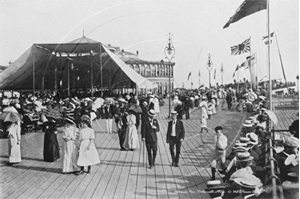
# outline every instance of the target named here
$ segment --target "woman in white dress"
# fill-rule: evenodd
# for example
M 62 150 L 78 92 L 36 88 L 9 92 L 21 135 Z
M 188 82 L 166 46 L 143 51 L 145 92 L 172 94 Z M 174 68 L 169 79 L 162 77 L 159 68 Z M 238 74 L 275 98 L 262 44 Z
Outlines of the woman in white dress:
M 157 116 L 160 112 L 159 101 L 158 97 L 155 97 L 153 101 L 154 105 L 154 109 Z
M 8 134 L 8 143 L 9 151 L 8 149 L 9 155 L 9 163 L 11 164 L 20 163 L 21 161 L 21 151 L 20 147 L 21 137 L 21 132 L 20 127 L 16 122 L 10 124 L 7 130 Z
M 124 148 L 128 150 L 129 149 L 133 151 L 138 148 L 139 148 L 139 142 L 136 125 L 136 118 L 132 111 L 128 111 L 128 114 L 126 118 L 127 120 L 127 126 L 125 139 L 123 145 Z
M 93 140 L 95 139 L 95 134 L 93 129 L 91 128 L 90 117 L 84 114 L 81 118 L 82 129 L 80 131 L 79 142 L 80 140 L 79 157 L 77 163 L 81 170 L 77 173 L 75 173 L 79 175 L 84 173 L 84 167 L 87 166 L 88 168 L 87 173 L 91 173 L 91 166 L 100 163 L 99 155 L 97 151 Z
M 212 113 L 213 115 L 217 113 L 216 111 L 217 105 L 217 96 L 216 95 L 212 95 L 212 101 L 211 99 L 212 109 Z
M 206 101 L 206 97 L 204 96 L 202 96 L 201 100 L 202 100 L 199 105 L 199 106 L 201 109 L 201 128 L 200 137 L 201 135 L 201 134 L 203 131 L 204 128 L 208 133 L 207 123 L 208 115 L 208 105 Z M 201 138 L 202 140 L 202 137 Z
M 66 174 L 75 172 L 79 170 L 77 165 L 78 153 L 78 149 L 79 145 L 78 140 L 79 136 L 79 132 L 78 128 L 76 128 L 74 119 L 70 117 L 66 117 L 68 118 L 65 118 L 65 128 L 64 128 L 62 137 L 64 142 L 63 143 L 63 151 L 62 166 L 62 170 L 63 174 Z

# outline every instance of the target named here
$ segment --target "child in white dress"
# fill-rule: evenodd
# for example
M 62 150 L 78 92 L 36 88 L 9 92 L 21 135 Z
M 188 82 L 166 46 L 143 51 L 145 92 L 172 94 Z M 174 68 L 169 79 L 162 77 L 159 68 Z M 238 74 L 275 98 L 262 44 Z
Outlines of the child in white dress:
M 85 115 L 84 114 L 81 118 L 82 129 L 81 127 L 80 131 L 80 135 L 79 138 L 80 144 L 79 153 L 79 157 L 77 163 L 81 170 L 77 173 L 79 175 L 84 173 L 84 167 L 87 166 L 88 168 L 87 173 L 91 173 L 91 166 L 100 163 L 99 155 L 96 149 L 94 142 L 95 136 L 94 131 L 91 127 L 91 121 L 89 116 Z

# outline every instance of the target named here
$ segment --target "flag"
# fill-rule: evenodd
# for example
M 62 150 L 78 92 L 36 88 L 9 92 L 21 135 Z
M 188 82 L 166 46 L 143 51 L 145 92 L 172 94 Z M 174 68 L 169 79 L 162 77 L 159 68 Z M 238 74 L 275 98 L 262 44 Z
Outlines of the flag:
M 246 69 L 244 70 L 249 69 L 250 76 L 250 80 L 252 84 L 253 83 L 255 84 L 257 79 L 256 78 L 256 70 L 254 66 L 255 63 L 256 65 L 256 53 L 254 53 L 251 57 L 249 56 L 247 57 L 247 61 L 243 63 L 245 68 Z
M 200 77 L 201 76 L 200 69 L 199 72 L 198 76 Z
M 214 71 L 214 79 L 216 79 L 216 68 Z
M 188 76 L 188 80 L 187 78 L 188 81 L 191 75 L 191 71 Z
M 269 42 L 268 39 L 268 36 L 263 36 L 262 40 L 266 40 L 265 41 L 266 46 Z M 270 45 L 272 42 L 272 38 L 275 32 L 272 32 L 270 35 Z
M 248 59 L 243 63 L 241 64 L 241 68 L 244 67 L 246 68 L 244 70 L 248 69 L 249 67 L 256 63 L 256 53 L 255 53 L 251 56 L 251 60 L 249 55 L 246 59 Z
M 223 29 L 224 29 L 230 26 L 231 23 L 234 23 L 245 17 L 255 13 L 262 10 L 267 9 L 267 0 L 245 0 L 236 11 L 232 17 L 230 17 L 229 21 L 224 25 Z
M 239 70 L 240 66 L 238 64 L 233 74 L 233 78 L 234 77 L 236 72 Z
M 242 43 L 231 47 L 231 55 L 235 55 L 248 52 L 251 50 L 250 47 L 250 41 L 251 37 L 247 39 Z

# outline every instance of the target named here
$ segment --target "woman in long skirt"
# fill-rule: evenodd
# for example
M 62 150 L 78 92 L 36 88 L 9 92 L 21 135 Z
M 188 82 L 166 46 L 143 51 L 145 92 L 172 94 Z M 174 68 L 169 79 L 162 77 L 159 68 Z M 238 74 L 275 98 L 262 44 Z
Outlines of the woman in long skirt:
M 53 162 L 58 159 L 60 158 L 60 156 L 59 151 L 60 151 L 58 142 L 57 137 L 57 130 L 55 120 L 52 118 L 48 118 L 48 121 L 43 122 L 42 131 L 45 132 L 44 141 L 44 161 L 49 162 Z
M 137 129 L 135 125 L 136 121 L 136 118 L 132 111 L 129 111 L 127 117 L 127 125 L 125 141 L 124 140 L 123 146 L 125 149 L 129 149 L 133 151 L 134 150 L 138 148 L 139 148 L 139 142 L 138 138 Z
M 85 115 L 83 115 L 81 119 L 82 121 L 81 126 L 82 124 L 82 128 L 80 131 L 79 142 L 80 140 L 79 157 L 77 163 L 81 170 L 77 173 L 78 175 L 84 173 L 84 167 L 87 166 L 88 168 L 87 173 L 91 173 L 91 166 L 100 163 L 99 155 L 97 151 L 93 140 L 95 139 L 95 135 L 94 131 L 91 127 L 91 121 L 89 116 Z
M 202 137 L 203 130 L 204 128 L 207 132 L 208 133 L 207 123 L 208 113 L 208 105 L 206 101 L 205 102 L 206 98 L 204 95 L 202 98 L 202 100 L 199 105 L 201 108 L 201 122 L 200 120 L 201 126 L 200 137 L 203 143 L 204 143 Z
M 65 128 L 64 128 L 62 137 L 64 142 L 63 143 L 63 151 L 62 170 L 63 174 L 73 173 L 74 172 L 79 170 L 77 165 L 78 155 L 78 149 L 76 145 L 79 144 L 75 142 L 77 142 L 79 137 L 79 132 L 78 128 L 76 128 L 74 119 L 70 117 L 66 117 L 68 118 L 65 118 Z
M 15 122 L 10 124 L 7 130 L 8 134 L 8 138 L 9 156 L 9 163 L 11 164 L 20 163 L 21 161 L 21 153 L 20 146 L 21 136 L 20 129 L 19 125 Z

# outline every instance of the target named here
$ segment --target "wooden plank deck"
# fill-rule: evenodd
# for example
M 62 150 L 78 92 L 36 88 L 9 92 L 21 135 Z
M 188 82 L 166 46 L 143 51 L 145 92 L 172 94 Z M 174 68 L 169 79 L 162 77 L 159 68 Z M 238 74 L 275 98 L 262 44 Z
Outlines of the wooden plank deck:
M 147 153 L 141 141 L 139 150 L 133 151 L 120 151 L 118 136 L 116 133 L 110 134 L 105 134 L 105 125 L 102 120 L 98 120 L 93 123 L 93 127 L 96 132 L 96 136 L 95 143 L 100 157 L 101 163 L 92 167 L 92 173 L 78 176 L 72 174 L 64 176 L 61 172 L 61 159 L 51 163 L 43 162 L 43 145 L 44 135 L 42 132 L 22 134 L 21 148 L 22 154 L 22 161 L 19 165 L 9 166 L 7 164 L 8 155 L 7 139 L 0 139 L 0 188 L 1 198 L 131 198 L 210 198 L 204 191 L 206 187 L 205 182 L 210 179 L 210 163 L 214 148 L 213 144 L 214 136 L 214 127 L 220 125 L 224 127 L 224 132 L 228 138 L 230 145 L 234 142 L 242 123 L 245 118 L 245 114 L 231 111 L 224 111 L 212 116 L 212 119 L 208 121 L 209 132 L 202 134 L 205 145 L 201 142 L 199 134 L 200 130 L 199 124 L 200 112 L 198 108 L 191 109 L 191 120 L 183 120 L 186 131 L 186 137 L 183 143 L 180 161 L 180 167 L 171 167 L 171 158 L 169 152 L 169 145 L 165 143 L 166 138 L 168 105 L 161 107 L 161 113 L 157 116 L 161 130 L 159 134 L 158 151 L 155 169 L 148 169 L 148 164 Z M 62 140 L 60 132 L 57 137 L 61 146 Z

